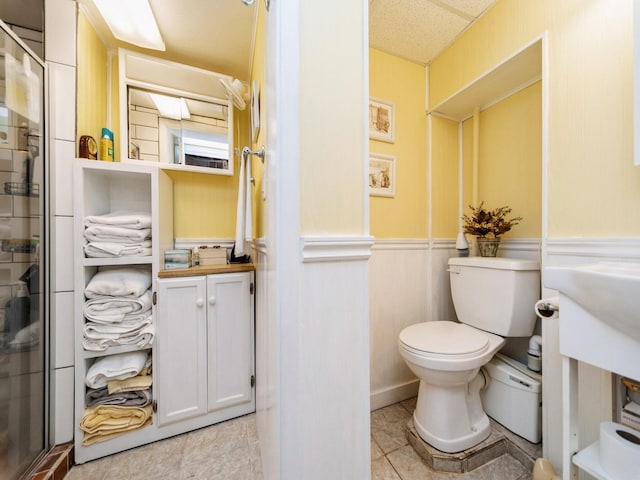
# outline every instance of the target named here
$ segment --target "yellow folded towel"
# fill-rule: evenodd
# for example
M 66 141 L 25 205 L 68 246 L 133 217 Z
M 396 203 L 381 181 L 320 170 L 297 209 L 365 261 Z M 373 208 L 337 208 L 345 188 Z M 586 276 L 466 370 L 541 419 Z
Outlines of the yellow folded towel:
M 152 384 L 152 377 L 149 375 L 140 375 L 123 380 L 112 380 L 107 383 L 108 392 L 109 394 L 125 392 L 129 391 L 142 390 L 150 388 Z
M 108 440 L 129 431 L 141 428 L 152 423 L 152 404 L 145 407 L 98 406 L 87 408 L 80 423 L 80 429 L 85 432 L 83 439 L 83 445 L 87 446 L 97 442 Z

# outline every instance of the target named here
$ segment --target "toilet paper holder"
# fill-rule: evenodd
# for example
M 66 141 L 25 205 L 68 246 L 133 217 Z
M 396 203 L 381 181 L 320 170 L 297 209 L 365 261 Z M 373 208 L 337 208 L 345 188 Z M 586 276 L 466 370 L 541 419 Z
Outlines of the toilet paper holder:
M 559 308 L 555 305 L 549 302 L 544 302 L 539 304 L 538 305 L 538 310 L 542 312 L 555 312 L 559 310 Z

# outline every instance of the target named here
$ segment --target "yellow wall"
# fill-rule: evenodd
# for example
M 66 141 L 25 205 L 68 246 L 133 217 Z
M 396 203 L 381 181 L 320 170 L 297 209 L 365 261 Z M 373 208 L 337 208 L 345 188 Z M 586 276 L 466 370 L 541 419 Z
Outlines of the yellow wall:
M 390 143 L 374 140 L 369 141 L 369 152 L 394 156 L 396 160 L 396 193 L 395 198 L 370 196 L 370 233 L 377 238 L 427 238 L 427 163 L 426 136 L 427 128 L 425 108 L 426 71 L 423 66 L 374 49 L 369 49 L 369 95 L 395 103 L 395 143 Z
M 167 171 L 173 181 L 174 191 L 174 234 L 176 238 L 207 238 L 230 239 L 235 237 L 235 228 L 240 162 L 239 156 L 234 155 L 234 173 L 232 177 L 222 175 Z M 234 145 L 241 150 L 244 145 L 249 145 L 249 110 L 240 111 L 234 109 Z
M 259 2 L 258 7 L 258 18 L 254 42 L 254 50 L 251 73 L 251 84 L 256 81 L 258 86 L 260 109 L 260 122 L 259 135 L 252 148 L 259 149 L 266 144 L 266 113 L 267 109 L 266 100 L 266 79 L 265 74 L 266 36 L 266 8 L 264 2 Z M 254 238 L 260 238 L 266 236 L 267 232 L 266 206 L 262 196 L 264 164 L 257 158 L 253 156 L 252 163 L 252 170 L 256 181 L 253 190 Z
M 458 177 L 459 167 L 458 150 L 459 126 L 458 122 L 432 116 L 432 161 L 431 172 L 432 180 L 431 184 L 432 192 L 431 200 L 432 208 L 432 230 L 431 237 L 436 238 L 452 238 L 457 236 L 459 221 L 459 198 Z
M 78 140 L 81 135 L 90 135 L 99 143 L 101 129 L 106 126 L 107 118 L 107 49 L 95 32 L 83 13 L 79 11 L 78 15 L 77 34 L 77 125 L 76 135 Z
M 506 238 L 539 238 L 541 234 L 542 188 L 542 153 L 541 82 L 536 83 L 480 113 L 479 122 L 478 202 L 485 201 L 484 206 L 491 209 L 502 206 L 512 207 L 512 216 L 523 216 L 523 221 L 504 236 Z M 464 213 L 470 214 L 468 207 L 471 203 L 473 118 L 464 123 L 465 135 L 469 142 L 465 149 L 466 164 L 464 170 L 465 178 L 470 189 L 464 193 Z
M 344 2 L 340 0 L 300 2 L 300 91 L 299 122 L 300 188 L 300 229 L 302 234 L 351 234 L 360 235 L 365 233 L 365 187 L 366 143 L 365 107 L 367 103 L 365 96 L 367 78 L 363 76 L 368 40 L 365 36 L 366 8 L 364 2 Z M 359 24 L 352 19 L 363 19 Z
M 640 169 L 633 166 L 632 117 L 632 0 L 500 0 L 430 66 L 430 102 L 435 105 L 546 31 L 548 38 L 549 146 L 549 209 L 548 232 L 550 237 L 584 236 L 589 237 L 636 236 L 640 233 L 640 216 L 636 213 L 640 201 Z M 524 235 L 528 226 L 513 234 Z

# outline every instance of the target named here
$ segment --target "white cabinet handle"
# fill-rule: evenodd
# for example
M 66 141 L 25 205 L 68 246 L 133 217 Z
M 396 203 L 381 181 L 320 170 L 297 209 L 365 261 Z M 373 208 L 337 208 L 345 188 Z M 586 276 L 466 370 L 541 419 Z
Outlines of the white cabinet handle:
M 198 298 L 196 302 L 196 305 L 199 307 L 203 307 L 204 305 L 204 300 L 202 298 Z
M 215 296 L 210 296 L 209 299 L 209 303 L 210 305 L 214 305 L 216 300 Z

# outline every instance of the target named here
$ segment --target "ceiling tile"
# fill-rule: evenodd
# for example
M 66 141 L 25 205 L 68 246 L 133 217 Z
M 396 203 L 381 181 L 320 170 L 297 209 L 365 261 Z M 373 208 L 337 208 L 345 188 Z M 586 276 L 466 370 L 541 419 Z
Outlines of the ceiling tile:
M 425 0 L 375 0 L 371 6 L 369 17 L 370 39 L 370 46 L 419 63 L 427 64 L 439 53 L 463 30 L 467 27 L 469 21 L 453 13 L 447 9 Z

